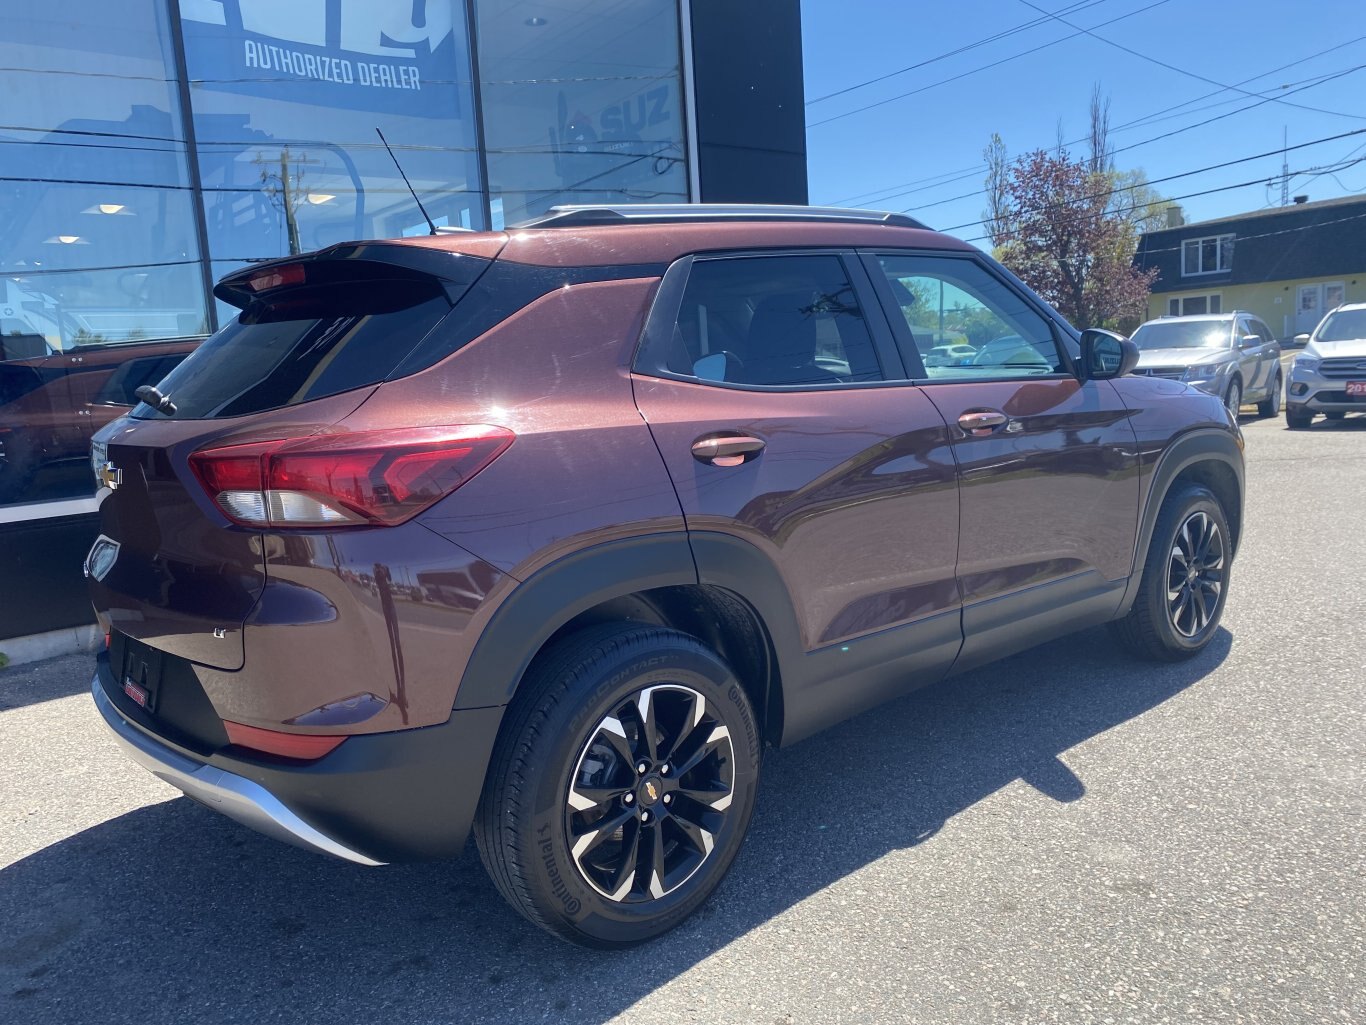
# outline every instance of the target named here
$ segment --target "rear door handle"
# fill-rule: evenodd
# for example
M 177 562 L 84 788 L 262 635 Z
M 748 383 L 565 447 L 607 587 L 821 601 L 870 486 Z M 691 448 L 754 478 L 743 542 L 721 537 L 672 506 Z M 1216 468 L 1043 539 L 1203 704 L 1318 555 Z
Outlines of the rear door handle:
M 765 446 L 765 442 L 761 439 L 748 435 L 738 434 L 712 434 L 700 437 L 691 445 L 691 452 L 694 458 L 701 462 L 722 467 L 738 466 L 759 453 Z
M 975 437 L 983 437 L 991 435 L 999 428 L 1010 423 L 1010 417 L 1002 412 L 995 410 L 976 410 L 962 413 L 958 419 L 958 425 L 967 435 Z

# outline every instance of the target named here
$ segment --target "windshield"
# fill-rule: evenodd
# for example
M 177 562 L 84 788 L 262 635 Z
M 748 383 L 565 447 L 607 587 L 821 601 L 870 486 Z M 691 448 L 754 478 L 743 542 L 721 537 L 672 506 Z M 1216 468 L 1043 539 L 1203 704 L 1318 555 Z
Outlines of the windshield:
M 1314 341 L 1335 342 L 1362 339 L 1366 339 L 1366 309 L 1340 310 L 1329 314 L 1316 332 Z
M 1139 327 L 1132 337 L 1132 341 L 1142 350 L 1150 350 L 1174 348 L 1224 348 L 1231 344 L 1230 321 L 1179 321 L 1147 323 Z

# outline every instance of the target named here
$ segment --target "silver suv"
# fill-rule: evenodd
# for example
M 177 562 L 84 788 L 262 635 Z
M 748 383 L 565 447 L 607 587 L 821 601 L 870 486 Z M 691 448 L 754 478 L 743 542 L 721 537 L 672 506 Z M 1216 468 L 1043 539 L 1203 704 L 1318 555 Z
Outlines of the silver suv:
M 1159 318 L 1142 324 L 1131 337 L 1141 350 L 1136 374 L 1182 381 L 1221 398 L 1235 418 L 1243 402 L 1257 403 L 1260 416 L 1274 416 L 1279 414 L 1282 394 L 1279 344 L 1265 323 L 1249 313 L 1235 311 L 1225 314 Z
M 1316 413 L 1323 413 L 1329 419 L 1340 419 L 1352 411 L 1366 412 L 1366 303 L 1350 303 L 1338 307 L 1327 314 L 1310 336 L 1296 336 L 1307 342 L 1304 350 L 1296 355 L 1291 367 L 1285 410 L 1288 427 L 1294 429 L 1309 427 Z

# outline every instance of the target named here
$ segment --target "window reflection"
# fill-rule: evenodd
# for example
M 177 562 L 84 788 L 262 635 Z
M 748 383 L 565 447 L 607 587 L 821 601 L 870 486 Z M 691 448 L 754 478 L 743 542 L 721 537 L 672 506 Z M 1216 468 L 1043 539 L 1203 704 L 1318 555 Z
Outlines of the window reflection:
M 483 223 L 464 3 L 453 0 L 395 3 L 283 3 L 278 0 L 179 0 L 210 251 L 217 275 L 249 261 L 308 251 L 346 240 L 426 233 L 427 225 L 374 130 L 382 128 L 405 172 L 437 225 L 482 228 Z
M 92 432 L 129 408 L 130 389 L 176 364 L 207 330 L 206 303 L 166 8 L 139 0 L 66 0 L 61 5 L 11 4 L 0 7 L 0 96 L 6 97 L 0 131 L 0 506 L 85 497 L 94 492 L 88 456 Z
M 501 202 L 501 216 L 509 225 L 541 214 L 556 203 L 686 202 L 689 191 L 683 127 L 678 8 L 674 0 L 642 0 L 624 5 L 614 0 L 589 0 L 573 5 L 509 4 L 492 0 L 477 0 L 480 81 L 490 193 Z

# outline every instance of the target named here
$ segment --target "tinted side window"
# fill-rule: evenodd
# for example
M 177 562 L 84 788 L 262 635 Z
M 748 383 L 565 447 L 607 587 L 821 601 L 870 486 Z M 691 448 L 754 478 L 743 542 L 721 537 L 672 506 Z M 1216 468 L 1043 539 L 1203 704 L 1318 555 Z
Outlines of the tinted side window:
M 882 255 L 878 259 L 930 380 L 960 380 L 1034 376 L 1065 372 L 1052 331 L 1047 322 L 1004 283 L 971 260 L 916 256 Z
M 669 371 L 703 380 L 753 385 L 792 386 L 883 380 L 867 324 L 842 260 L 834 255 L 702 259 L 693 264 L 681 303 L 673 343 L 665 363 Z

